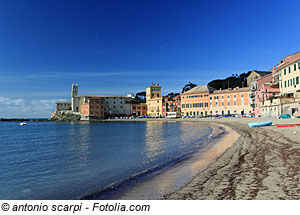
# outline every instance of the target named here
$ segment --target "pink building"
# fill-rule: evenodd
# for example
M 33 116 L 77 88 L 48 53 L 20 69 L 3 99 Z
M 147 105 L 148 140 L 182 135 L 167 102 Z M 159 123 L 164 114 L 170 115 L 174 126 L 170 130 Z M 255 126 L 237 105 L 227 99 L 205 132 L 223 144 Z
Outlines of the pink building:
M 180 106 L 181 100 L 181 95 L 178 95 L 174 96 L 168 96 L 164 97 L 163 102 L 163 111 L 162 116 L 165 117 L 167 116 L 167 112 L 177 112 L 175 113 L 181 112 L 181 104 Z
M 261 113 L 260 102 L 265 100 L 266 94 L 265 96 L 266 88 L 263 84 L 272 83 L 274 74 L 272 73 L 269 74 L 255 81 L 251 82 L 251 92 L 252 90 L 251 97 L 252 101 L 251 104 L 254 113 L 256 117 L 261 116 Z

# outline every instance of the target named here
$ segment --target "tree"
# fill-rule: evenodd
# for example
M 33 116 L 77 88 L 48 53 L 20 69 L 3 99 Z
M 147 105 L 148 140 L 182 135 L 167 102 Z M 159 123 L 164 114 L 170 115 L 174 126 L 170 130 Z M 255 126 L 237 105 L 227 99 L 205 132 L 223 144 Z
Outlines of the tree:
M 136 97 L 137 97 L 142 100 L 146 99 L 146 92 L 138 92 L 137 94 L 136 92 Z
M 190 82 L 184 86 L 182 90 L 182 94 L 183 93 L 187 91 L 190 90 L 195 87 L 197 86 L 197 85 Z

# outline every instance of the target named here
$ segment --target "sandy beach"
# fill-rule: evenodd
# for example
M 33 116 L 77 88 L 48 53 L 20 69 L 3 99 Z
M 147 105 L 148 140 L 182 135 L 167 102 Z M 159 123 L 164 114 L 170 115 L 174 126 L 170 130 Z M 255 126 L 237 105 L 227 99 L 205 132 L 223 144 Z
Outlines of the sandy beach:
M 166 196 L 165 199 L 261 199 L 300 199 L 299 167 L 300 163 L 300 128 L 278 128 L 274 126 L 276 124 L 287 124 L 300 123 L 299 119 L 272 119 L 264 118 L 258 119 L 236 118 L 224 118 L 222 119 L 189 119 L 191 120 L 212 122 L 227 125 L 234 129 L 241 134 L 239 140 L 215 161 L 202 171 L 189 183 L 177 191 Z M 265 121 L 267 120 L 273 120 L 273 125 L 268 127 L 252 128 L 247 127 L 249 122 Z
M 194 119 L 169 119 L 171 121 L 192 121 L 212 123 L 228 126 L 240 134 L 240 138 L 214 161 L 205 168 L 187 184 L 178 190 L 170 194 L 164 196 L 164 199 L 182 200 L 183 199 L 197 199 L 201 200 L 210 199 L 238 199 L 242 200 L 255 199 L 300 199 L 300 127 L 288 128 L 277 128 L 275 124 L 300 124 L 300 119 L 253 118 L 214 118 L 196 118 Z M 272 126 L 253 128 L 248 127 L 248 122 L 254 122 L 267 121 L 272 119 L 273 123 Z M 153 119 L 151 120 L 168 121 L 168 119 Z M 144 121 L 144 119 L 137 119 L 137 121 Z

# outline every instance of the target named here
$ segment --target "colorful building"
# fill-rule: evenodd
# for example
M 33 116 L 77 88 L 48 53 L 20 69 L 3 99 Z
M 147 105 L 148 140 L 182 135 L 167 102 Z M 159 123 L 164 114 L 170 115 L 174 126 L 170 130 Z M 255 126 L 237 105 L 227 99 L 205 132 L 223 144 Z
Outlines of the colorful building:
M 81 120 L 101 119 L 105 118 L 104 117 L 104 99 L 100 97 L 84 97 L 83 101 L 82 99 L 81 109 L 80 107 L 81 113 L 80 111 L 81 116 Z
M 139 104 L 132 104 L 131 107 L 131 114 L 135 115 L 136 116 L 147 116 L 147 104 L 143 103 Z
M 81 105 L 86 103 L 85 102 L 90 98 L 95 97 L 99 98 L 103 98 L 104 102 L 104 118 L 119 116 L 129 115 L 131 112 L 131 101 L 132 99 L 130 97 L 114 95 L 79 95 L 78 92 L 78 87 L 77 83 L 75 86 L 73 83 L 72 88 L 72 102 L 71 106 L 72 108 L 72 112 L 75 114 L 81 114 Z
M 273 78 L 273 74 L 271 73 L 269 73 L 269 74 L 255 81 L 251 82 L 251 92 L 252 92 L 250 96 L 252 101 L 251 102 L 252 109 L 256 117 L 262 116 L 261 115 L 261 111 L 260 104 L 261 106 L 261 101 L 264 101 L 266 98 L 265 93 L 264 84 L 271 83 L 272 83 Z
M 296 53 L 288 56 L 282 59 L 278 65 L 279 75 L 280 88 L 281 94 L 287 95 L 288 94 L 292 95 L 296 92 L 300 91 L 300 80 L 299 82 L 300 76 L 300 51 Z
M 179 116 L 180 114 L 181 116 L 181 96 L 179 95 L 169 95 L 163 98 L 163 110 L 162 115 L 163 117 L 167 117 L 167 113 L 170 112 L 175 112 L 175 115 Z
M 247 78 L 247 87 L 250 87 L 252 82 L 253 82 L 263 77 L 264 76 L 271 74 L 271 72 L 267 71 L 261 71 L 253 70 L 249 75 Z
M 209 93 L 212 93 L 215 89 L 211 87 L 206 85 L 201 85 L 203 86 L 197 86 L 186 92 L 181 94 L 181 109 L 182 115 L 187 116 L 205 116 L 209 115 L 209 110 L 210 112 L 209 105 Z
M 213 93 L 209 95 L 209 100 L 210 114 L 215 115 L 219 115 L 238 114 L 243 115 L 252 113 L 252 109 L 250 105 L 250 87 L 238 88 L 230 89 L 222 90 L 222 89 L 214 91 Z
M 146 88 L 146 97 L 147 111 L 147 115 L 153 117 L 161 117 L 162 115 L 162 107 L 163 99 L 161 96 L 161 86 L 158 85 L 160 84 L 152 84 L 152 85 Z

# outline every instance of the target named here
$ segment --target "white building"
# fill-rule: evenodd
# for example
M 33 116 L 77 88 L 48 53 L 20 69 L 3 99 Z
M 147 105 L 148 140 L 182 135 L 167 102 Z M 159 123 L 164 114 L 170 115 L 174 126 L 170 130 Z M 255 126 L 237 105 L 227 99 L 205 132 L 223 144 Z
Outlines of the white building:
M 115 116 L 128 115 L 131 113 L 131 100 L 133 100 L 129 97 L 116 95 L 78 95 L 78 87 L 77 83 L 75 86 L 73 83 L 72 88 L 72 109 L 73 113 L 81 114 L 81 105 L 83 101 L 86 97 L 100 97 L 104 99 L 104 113 L 105 117 Z

